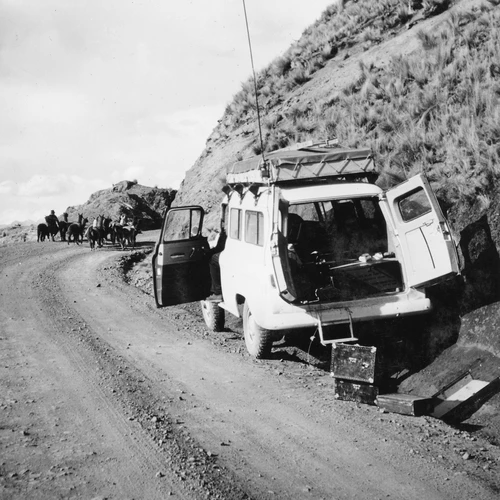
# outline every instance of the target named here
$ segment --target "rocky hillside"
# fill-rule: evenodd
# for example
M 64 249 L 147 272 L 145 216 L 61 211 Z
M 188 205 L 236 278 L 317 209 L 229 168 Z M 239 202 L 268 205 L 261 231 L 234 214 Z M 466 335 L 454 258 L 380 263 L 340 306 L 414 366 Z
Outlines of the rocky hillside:
M 123 213 L 130 219 L 141 219 L 141 229 L 155 229 L 160 227 L 163 211 L 171 205 L 176 194 L 176 190 L 143 186 L 135 182 L 125 180 L 116 184 L 111 188 L 98 191 L 92 194 L 87 202 L 82 205 L 69 207 L 66 211 L 70 221 L 79 219 L 77 215 L 81 213 L 91 221 L 97 216 L 103 215 L 117 221 Z
M 320 19 L 305 30 L 301 38 L 257 75 L 258 97 L 261 117 L 264 152 L 307 140 L 322 141 L 333 138 L 346 147 L 369 146 L 374 150 L 381 175 L 380 183 L 387 187 L 419 172 L 425 172 L 446 208 L 457 237 L 477 220 L 485 220 L 496 251 L 500 249 L 499 199 L 498 190 L 499 175 L 500 13 L 499 0 L 436 0 L 416 1 L 386 0 L 375 2 L 368 0 L 345 0 L 343 8 L 333 5 L 327 8 Z M 208 211 L 207 228 L 217 227 L 218 207 L 227 166 L 235 160 L 261 153 L 257 122 L 253 81 L 248 80 L 228 106 L 208 140 L 206 147 L 182 183 L 175 204 L 201 203 Z

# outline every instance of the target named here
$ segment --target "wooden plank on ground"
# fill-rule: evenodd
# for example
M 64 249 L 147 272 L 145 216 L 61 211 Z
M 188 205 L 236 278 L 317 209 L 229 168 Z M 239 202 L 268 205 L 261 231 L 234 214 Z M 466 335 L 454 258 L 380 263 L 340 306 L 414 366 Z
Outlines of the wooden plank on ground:
M 376 402 L 379 407 L 388 411 L 408 415 L 417 416 L 428 415 L 433 409 L 433 403 L 432 399 L 414 395 L 394 393 L 392 394 L 385 394 L 377 396 Z

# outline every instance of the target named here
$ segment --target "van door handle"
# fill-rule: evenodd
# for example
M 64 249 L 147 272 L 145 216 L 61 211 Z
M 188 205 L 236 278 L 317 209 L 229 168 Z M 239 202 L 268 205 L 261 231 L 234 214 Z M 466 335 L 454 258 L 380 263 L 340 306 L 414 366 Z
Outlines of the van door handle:
M 176 259 L 184 257 L 184 254 L 172 254 L 171 257 L 171 259 Z

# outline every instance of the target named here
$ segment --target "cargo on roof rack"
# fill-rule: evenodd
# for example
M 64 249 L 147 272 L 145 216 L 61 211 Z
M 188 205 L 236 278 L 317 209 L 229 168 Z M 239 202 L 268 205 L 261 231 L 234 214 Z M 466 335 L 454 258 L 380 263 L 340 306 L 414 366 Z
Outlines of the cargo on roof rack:
M 260 155 L 236 162 L 227 169 L 226 180 L 228 185 L 245 184 L 265 184 L 286 183 L 300 181 L 309 182 L 329 179 L 340 180 L 372 180 L 377 177 L 372 151 L 368 149 L 345 149 L 326 147 L 311 146 L 292 150 L 281 150 L 272 152 L 265 155 L 265 162 Z

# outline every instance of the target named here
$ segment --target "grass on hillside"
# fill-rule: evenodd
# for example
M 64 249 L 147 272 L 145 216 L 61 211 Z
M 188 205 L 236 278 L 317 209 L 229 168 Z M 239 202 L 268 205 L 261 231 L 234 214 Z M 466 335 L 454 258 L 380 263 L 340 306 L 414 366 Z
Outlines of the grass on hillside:
M 382 33 L 387 33 L 407 22 L 410 15 L 407 3 L 397 0 L 347 2 L 342 12 L 338 12 L 336 6 L 329 7 L 318 22 L 306 30 L 300 40 L 258 76 L 259 102 L 263 108 L 265 149 L 269 151 L 309 139 L 322 140 L 336 137 L 340 144 L 351 147 L 371 145 L 386 179 L 403 179 L 422 171 L 428 175 L 442 200 L 450 204 L 460 200 L 478 198 L 484 205 L 488 204 L 489 190 L 499 175 L 500 135 L 500 11 L 497 0 L 491 0 L 478 9 L 468 12 L 452 13 L 446 27 L 438 33 L 419 32 L 418 37 L 424 53 L 408 58 L 394 58 L 388 67 L 360 66 L 361 77 L 340 92 L 312 103 L 293 105 L 286 114 L 275 112 L 291 90 L 304 83 L 342 48 L 354 43 L 370 44 L 379 42 Z M 245 83 L 226 111 L 235 129 L 256 112 L 253 86 L 250 81 Z M 445 9 L 450 1 L 424 1 L 424 9 Z M 254 153 L 261 153 L 256 133 Z
M 475 13 L 452 14 L 446 28 L 437 34 L 420 33 L 419 37 L 425 52 L 425 57 L 394 58 L 389 68 L 382 70 L 375 67 L 362 68 L 362 75 L 354 88 L 349 88 L 332 103 L 323 103 L 324 122 L 334 129 L 340 142 L 352 146 L 369 143 L 377 153 L 384 170 L 404 179 L 423 170 L 434 183 L 440 196 L 451 204 L 461 199 L 485 195 L 499 174 L 500 135 L 499 106 L 500 84 L 500 13 L 498 9 L 486 9 Z

